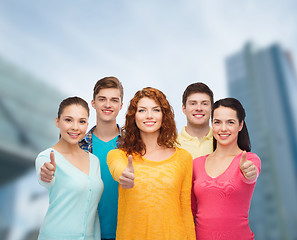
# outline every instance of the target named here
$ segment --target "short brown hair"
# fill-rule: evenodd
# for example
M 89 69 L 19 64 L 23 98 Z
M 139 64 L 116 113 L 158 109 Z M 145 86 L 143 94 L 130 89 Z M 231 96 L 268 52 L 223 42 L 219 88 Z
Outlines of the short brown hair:
M 105 77 L 97 81 L 94 87 L 93 94 L 93 99 L 94 101 L 97 94 L 98 94 L 101 89 L 112 88 L 114 88 L 119 89 L 120 93 L 121 101 L 123 101 L 123 97 L 124 93 L 123 92 L 123 88 L 122 84 L 117 78 L 113 76 L 108 76 L 110 77 Z
M 186 107 L 187 98 L 192 94 L 195 93 L 204 93 L 210 96 L 211 105 L 212 107 L 214 102 L 213 97 L 213 93 L 211 89 L 205 84 L 201 82 L 197 82 L 197 83 L 190 84 L 185 90 L 182 97 L 182 104 Z
M 127 110 L 125 126 L 123 127 L 124 133 L 122 138 L 121 143 L 119 148 L 125 151 L 128 155 L 133 154 L 138 154 L 143 155 L 146 151 L 146 147 L 142 140 L 140 136 L 140 131 L 136 124 L 135 115 L 137 111 L 137 107 L 138 103 L 142 98 L 147 97 L 154 100 L 158 104 L 160 105 L 163 115 L 162 122 L 160 130 L 160 134 L 157 140 L 158 145 L 167 147 L 171 148 L 175 145 L 177 136 L 177 131 L 175 122 L 174 117 L 174 112 L 167 99 L 165 95 L 159 89 L 148 87 L 138 91 L 131 100 Z

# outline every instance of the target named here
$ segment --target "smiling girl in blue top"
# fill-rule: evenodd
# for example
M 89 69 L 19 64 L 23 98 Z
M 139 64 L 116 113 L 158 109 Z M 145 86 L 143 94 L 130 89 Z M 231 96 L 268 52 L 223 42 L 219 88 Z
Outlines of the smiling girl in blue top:
M 61 102 L 55 123 L 60 130 L 60 138 L 57 144 L 52 147 L 47 149 L 39 154 L 36 160 L 36 169 L 39 183 L 48 189 L 49 193 L 49 207 L 39 234 L 38 240 L 96 240 L 101 239 L 100 234 L 100 228 L 97 208 L 103 189 L 103 183 L 101 179 L 99 159 L 96 156 L 83 150 L 79 147 L 78 143 L 85 135 L 88 125 L 89 110 L 88 105 L 84 100 L 78 97 L 70 97 Z

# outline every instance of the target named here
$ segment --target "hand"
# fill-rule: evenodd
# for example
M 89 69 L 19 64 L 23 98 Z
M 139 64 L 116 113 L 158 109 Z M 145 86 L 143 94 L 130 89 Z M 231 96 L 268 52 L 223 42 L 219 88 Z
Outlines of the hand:
M 249 180 L 254 180 L 257 176 L 257 169 L 253 162 L 246 159 L 246 151 L 243 151 L 239 165 L 242 172 L 245 178 Z
M 56 170 L 56 164 L 55 160 L 54 153 L 55 152 L 51 151 L 50 156 L 50 162 L 45 162 L 43 166 L 41 168 L 41 173 L 40 171 L 41 179 L 42 181 L 50 183 L 54 176 L 54 174 Z
M 135 179 L 133 163 L 133 159 L 131 155 L 129 155 L 128 158 L 128 164 L 126 168 L 124 170 L 119 178 L 119 182 L 122 187 L 122 188 L 127 189 L 133 188 L 134 186 L 134 179 Z

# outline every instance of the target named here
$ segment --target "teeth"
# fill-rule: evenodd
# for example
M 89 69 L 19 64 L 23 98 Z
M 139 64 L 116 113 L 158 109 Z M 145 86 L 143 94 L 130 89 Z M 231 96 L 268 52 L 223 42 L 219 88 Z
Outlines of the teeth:
M 148 125 L 153 125 L 155 123 L 153 122 L 146 122 L 143 124 Z

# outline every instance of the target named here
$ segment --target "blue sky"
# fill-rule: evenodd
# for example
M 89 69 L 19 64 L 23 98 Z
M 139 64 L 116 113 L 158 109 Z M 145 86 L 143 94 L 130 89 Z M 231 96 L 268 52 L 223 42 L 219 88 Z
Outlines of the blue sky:
M 94 84 L 100 78 L 111 75 L 117 76 L 122 82 L 125 90 L 124 107 L 119 116 L 119 123 L 123 123 L 127 104 L 137 90 L 150 86 L 158 88 L 165 93 L 174 109 L 179 130 L 186 122 L 181 110 L 181 95 L 188 84 L 198 81 L 204 82 L 214 90 L 215 100 L 227 96 L 224 61 L 227 56 L 241 49 L 246 42 L 250 40 L 260 47 L 265 47 L 272 43 L 277 42 L 293 53 L 293 57 L 297 59 L 297 2 L 293 0 L 276 1 L 260 0 L 239 1 L 235 0 L 213 1 L 184 0 L 162 1 L 153 0 L 147 1 L 114 1 L 87 1 L 1 0 L 0 5 L 0 56 L 24 69 L 39 79 L 48 83 L 68 95 L 78 95 L 90 102 Z M 92 113 L 90 126 L 94 123 L 94 112 Z

